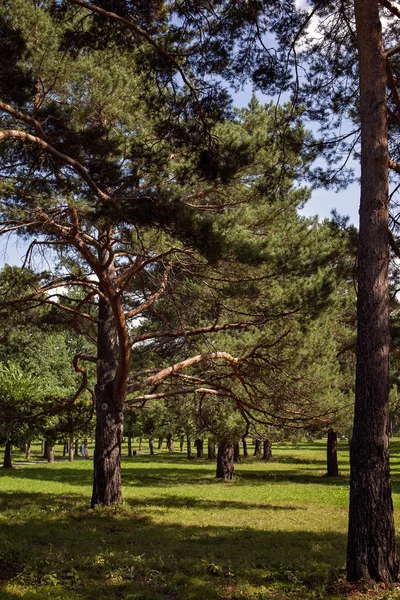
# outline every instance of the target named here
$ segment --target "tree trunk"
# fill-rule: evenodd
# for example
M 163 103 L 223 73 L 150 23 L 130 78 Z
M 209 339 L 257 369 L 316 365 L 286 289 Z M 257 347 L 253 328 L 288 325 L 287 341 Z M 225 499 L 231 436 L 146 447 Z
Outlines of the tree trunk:
M 204 444 L 203 439 L 198 438 L 195 440 L 195 444 L 197 452 L 197 458 L 204 458 Z
M 189 434 L 186 435 L 187 447 L 187 457 L 189 460 L 192 456 L 191 449 L 191 439 Z
M 272 453 L 272 445 L 270 440 L 267 439 L 263 441 L 263 460 L 266 461 L 271 461 L 273 460 Z
M 149 445 L 150 455 L 154 455 L 154 441 L 151 437 L 149 440 Z
M 48 440 L 44 440 L 42 443 L 43 457 L 44 459 L 48 459 L 49 449 L 49 442 Z
M 25 460 L 28 461 L 30 460 L 31 454 L 31 442 L 28 442 L 25 446 Z
M 240 463 L 240 449 L 239 442 L 235 442 L 233 447 L 234 455 L 234 462 L 236 463 Z
M 118 363 L 118 352 L 116 328 L 112 310 L 108 302 L 100 295 L 99 300 L 99 316 L 98 333 L 97 380 L 95 388 L 96 408 L 96 427 L 94 461 L 94 475 L 91 507 L 98 505 L 111 505 L 122 502 L 120 461 L 123 430 L 123 407 L 116 402 L 114 385 Z
M 172 435 L 168 435 L 167 438 L 167 448 L 168 452 L 173 452 L 174 450 L 174 441 Z
M 77 437 L 74 443 L 74 455 L 77 456 L 79 455 L 79 441 Z
M 68 443 L 66 440 L 63 445 L 63 457 L 64 459 L 67 454 L 68 450 Z
M 180 452 L 183 452 L 184 448 L 184 436 L 181 436 L 180 439 Z
M 242 438 L 243 452 L 243 457 L 248 457 L 248 455 L 247 442 L 245 437 Z
M 48 441 L 47 444 L 47 459 L 48 463 L 52 463 L 51 464 L 55 462 L 55 450 L 54 443 L 50 441 Z
M 132 436 L 129 432 L 127 436 L 128 438 L 128 457 L 132 457 Z
M 209 439 L 208 440 L 208 449 L 207 456 L 208 460 L 215 460 L 216 456 L 215 448 L 215 444 L 213 440 Z
M 259 439 L 253 441 L 255 446 L 254 448 L 254 452 L 253 456 L 260 457 L 261 457 L 261 440 L 257 440 Z
M 5 446 L 4 457 L 3 467 L 6 468 L 12 468 L 11 449 L 12 445 L 11 442 L 7 442 Z
M 338 467 L 337 450 L 337 434 L 331 427 L 328 431 L 327 444 L 327 476 L 334 477 L 339 475 Z
M 355 10 L 360 81 L 361 165 L 361 193 L 358 262 L 356 395 L 353 433 L 350 451 L 351 469 L 349 522 L 347 556 L 347 580 L 354 581 L 362 579 L 391 583 L 399 579 L 399 563 L 396 546 L 389 464 L 388 421 L 389 327 L 388 272 L 388 164 L 386 86 L 386 60 L 383 44 L 378 2 L 374 0 L 355 0 Z
M 73 439 L 71 438 L 69 438 L 68 443 L 68 461 L 71 462 L 74 460 L 74 452 Z
M 223 441 L 219 443 L 218 448 L 217 461 L 216 478 L 222 479 L 226 481 L 232 480 L 233 475 L 234 471 L 234 460 L 233 443 L 230 441 Z
M 159 437 L 158 440 L 158 444 L 157 449 L 160 450 L 162 449 L 163 437 Z

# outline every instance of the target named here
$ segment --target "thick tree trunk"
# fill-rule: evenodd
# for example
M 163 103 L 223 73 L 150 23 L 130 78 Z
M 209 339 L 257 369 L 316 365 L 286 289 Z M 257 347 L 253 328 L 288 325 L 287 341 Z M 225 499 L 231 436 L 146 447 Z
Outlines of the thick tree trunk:
M 3 467 L 6 468 L 12 468 L 11 450 L 12 446 L 11 442 L 7 442 L 5 446 L 4 457 Z
M 243 452 L 243 457 L 248 457 L 248 453 L 247 442 L 245 437 L 242 438 Z
M 327 444 L 327 476 L 335 477 L 339 475 L 338 467 L 337 450 L 337 434 L 331 427 L 328 431 Z
M 186 435 L 187 447 L 187 457 L 189 460 L 192 456 L 191 447 L 191 438 L 189 434 Z
M 219 443 L 218 448 L 217 461 L 216 478 L 222 479 L 226 481 L 231 480 L 233 476 L 234 472 L 234 461 L 233 442 L 225 440 Z
M 272 445 L 270 440 L 267 439 L 263 441 L 263 460 L 266 461 L 271 461 L 273 460 L 272 453 Z
M 167 438 L 167 448 L 168 452 L 173 452 L 174 450 L 174 441 L 172 435 L 168 435 Z
M 44 440 L 43 442 L 42 440 L 42 445 L 43 457 L 44 459 L 48 459 L 49 449 L 49 442 L 48 440 Z
M 215 460 L 216 456 L 215 448 L 215 444 L 213 440 L 209 439 L 208 440 L 208 447 L 207 456 L 208 460 Z
M 71 462 L 74 460 L 74 446 L 72 436 L 68 441 L 68 461 Z
M 154 442 L 153 438 L 150 438 L 149 441 L 149 445 L 150 455 L 154 455 Z
M 47 459 L 48 463 L 52 463 L 51 464 L 55 462 L 55 450 L 54 443 L 50 441 L 48 441 L 47 444 Z
M 234 445 L 234 462 L 236 463 L 240 463 L 240 449 L 239 442 L 235 442 Z
M 132 436 L 129 432 L 127 436 L 128 440 L 128 457 L 132 457 Z
M 389 465 L 388 420 L 389 328 L 388 273 L 388 165 L 386 87 L 386 59 L 383 46 L 378 2 L 374 0 L 354 0 L 359 57 L 361 145 L 361 186 L 357 306 L 358 324 L 355 409 L 353 434 L 350 451 L 351 467 L 349 522 L 347 557 L 347 579 L 353 581 L 362 579 L 391 583 L 399 578 L 399 564 L 396 547 Z
M 204 458 L 204 444 L 203 439 L 198 438 L 195 440 L 195 444 L 197 452 L 197 458 Z
M 31 442 L 28 442 L 25 446 L 25 457 L 26 461 L 29 461 L 31 456 Z
M 160 450 L 162 449 L 163 437 L 159 437 L 158 440 L 158 444 L 157 449 Z
M 120 461 L 123 430 L 123 417 L 122 406 L 117 403 L 115 397 L 115 380 L 117 369 L 118 353 L 116 329 L 112 310 L 109 304 L 104 298 L 100 297 L 99 304 L 98 345 L 97 368 L 97 382 L 95 387 L 96 407 L 96 427 L 94 461 L 94 475 L 91 507 L 98 505 L 111 505 L 122 502 Z
M 255 446 L 254 448 L 254 452 L 253 456 L 257 457 L 261 457 L 261 440 L 257 439 L 253 441 Z

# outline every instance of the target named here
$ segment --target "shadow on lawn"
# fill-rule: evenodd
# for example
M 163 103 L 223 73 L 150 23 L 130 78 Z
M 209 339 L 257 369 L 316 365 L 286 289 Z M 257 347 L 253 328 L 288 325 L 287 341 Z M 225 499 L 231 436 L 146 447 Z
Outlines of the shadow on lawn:
M 261 531 L 247 527 L 206 526 L 198 527 L 179 524 L 160 524 L 141 516 L 139 508 L 121 508 L 114 513 L 110 510 L 89 511 L 75 506 L 76 497 L 64 498 L 62 503 L 45 495 L 33 494 L 30 502 L 44 504 L 52 502 L 54 507 L 59 509 L 59 518 L 45 514 L 40 518 L 17 523 L 12 519 L 4 526 L 0 549 L 5 566 L 12 561 L 14 572 L 27 594 L 24 598 L 45 598 L 44 594 L 35 596 L 51 577 L 54 585 L 52 598 L 84 598 L 88 600 L 127 598 L 146 600 L 222 599 L 235 597 L 231 591 L 247 585 L 257 588 L 283 582 L 292 589 L 304 584 L 310 588 L 328 581 L 333 569 L 341 568 L 345 556 L 346 538 L 344 534 L 328 532 L 315 533 L 307 531 Z M 21 598 L 21 594 L 4 591 L 0 597 L 5 600 Z M 253 592 L 240 595 L 241 598 L 255 598 Z M 21 505 L 20 494 L 15 494 L 16 506 Z M 22 500 L 26 502 L 30 494 L 24 494 Z M 72 504 L 68 511 L 66 504 L 70 499 Z M 308 598 L 307 594 L 295 598 Z

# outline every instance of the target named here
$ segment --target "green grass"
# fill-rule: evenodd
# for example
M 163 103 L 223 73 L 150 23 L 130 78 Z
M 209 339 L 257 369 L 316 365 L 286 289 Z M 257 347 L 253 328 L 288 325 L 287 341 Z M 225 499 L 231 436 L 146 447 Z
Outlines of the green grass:
M 400 590 L 364 590 L 343 585 L 348 503 L 348 450 L 346 442 L 341 442 L 339 452 L 341 477 L 325 478 L 325 441 L 301 444 L 274 444 L 274 463 L 264 463 L 250 458 L 236 466 L 236 478 L 230 484 L 215 481 L 215 465 L 205 460 L 187 460 L 184 454 L 162 452 L 153 457 L 145 455 L 123 460 L 124 504 L 114 509 L 89 510 L 93 461 L 58 462 L 54 464 L 21 465 L 10 471 L 0 469 L 0 598 L 6 600 L 22 598 L 32 600 L 132 599 L 139 600 L 329 600 L 368 598 L 400 599 Z M 400 512 L 400 441 L 392 444 L 394 503 L 396 511 Z

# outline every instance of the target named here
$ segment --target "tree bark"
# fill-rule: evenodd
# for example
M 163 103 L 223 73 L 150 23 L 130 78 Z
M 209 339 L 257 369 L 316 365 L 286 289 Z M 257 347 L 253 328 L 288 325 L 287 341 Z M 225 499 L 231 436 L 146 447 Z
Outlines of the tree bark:
M 204 444 L 203 439 L 198 438 L 195 440 L 195 444 L 197 452 L 197 458 L 204 458 Z
M 234 460 L 233 443 L 230 441 L 223 440 L 225 441 L 220 442 L 218 446 L 217 461 L 216 478 L 218 478 L 227 481 L 232 480 L 234 472 Z
M 273 460 L 272 451 L 272 445 L 270 440 L 267 439 L 263 441 L 263 460 L 266 461 L 271 461 Z
M 261 457 L 261 440 L 256 439 L 254 442 L 255 447 L 254 448 L 254 452 L 253 456 L 257 457 Z
M 53 464 L 55 461 L 55 448 L 53 442 L 49 441 L 47 443 L 47 459 L 48 463 Z
M 71 462 L 74 460 L 74 449 L 73 440 L 71 436 L 68 441 L 68 461 Z
M 356 390 L 354 424 L 350 453 L 351 469 L 349 522 L 347 556 L 347 579 L 353 581 L 362 579 L 391 583 L 399 579 L 399 563 L 396 546 L 389 465 L 388 421 L 389 329 L 388 272 L 388 159 L 386 85 L 386 58 L 384 52 L 378 2 L 374 0 L 354 0 L 355 10 L 360 80 L 361 170 L 360 226 L 359 233 L 357 313 L 358 318 L 357 341 Z
M 187 447 L 187 457 L 189 460 L 192 456 L 191 447 L 191 439 L 189 434 L 186 435 Z
M 96 412 L 96 426 L 94 460 L 94 475 L 91 507 L 98 505 L 111 505 L 122 502 L 120 460 L 123 429 L 123 408 L 115 401 L 115 380 L 118 363 L 118 355 L 117 338 L 115 322 L 111 306 L 101 295 L 99 301 L 98 343 L 97 370 L 97 380 L 95 388 Z
M 4 457 L 3 467 L 6 468 L 12 468 L 11 449 L 12 445 L 11 442 L 7 442 L 5 446 Z
M 31 452 L 31 442 L 28 442 L 25 446 L 25 460 L 28 461 L 30 460 Z
M 74 444 L 74 455 L 77 456 L 79 455 L 79 442 L 78 438 L 76 438 Z
M 234 462 L 236 463 L 240 463 L 240 449 L 239 442 L 235 442 L 233 447 L 234 451 Z
M 180 452 L 183 452 L 184 446 L 184 436 L 180 436 Z
M 337 453 L 337 433 L 331 427 L 328 431 L 327 444 L 327 476 L 333 477 L 337 477 L 339 475 Z
M 174 441 L 172 435 L 168 435 L 167 438 L 167 448 L 168 452 L 173 452 L 174 450 Z
M 159 437 L 158 440 L 158 444 L 157 449 L 160 450 L 162 449 L 163 437 Z
M 47 460 L 48 459 L 49 449 L 49 441 L 47 440 L 45 440 L 42 442 L 43 458 Z
M 154 455 L 154 441 L 151 437 L 149 440 L 149 445 L 150 455 Z
M 208 460 L 215 460 L 216 456 L 215 448 L 215 444 L 213 440 L 209 439 L 208 440 L 208 449 L 207 456 Z
M 248 457 L 248 453 L 247 442 L 245 437 L 242 438 L 243 452 L 243 457 Z
M 127 436 L 128 438 L 128 457 L 132 457 L 132 436 L 129 432 Z

